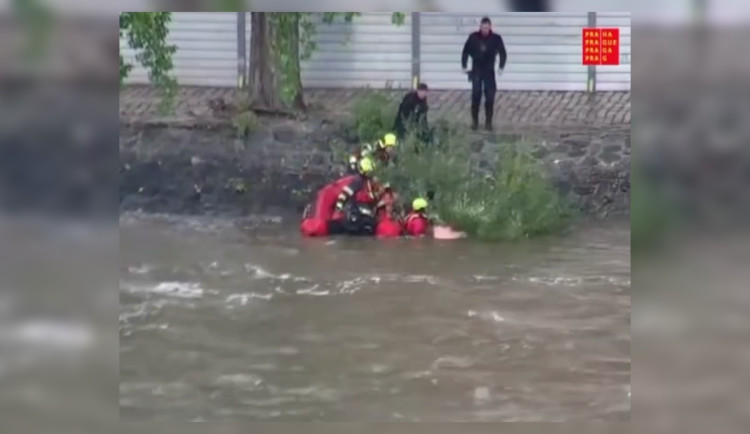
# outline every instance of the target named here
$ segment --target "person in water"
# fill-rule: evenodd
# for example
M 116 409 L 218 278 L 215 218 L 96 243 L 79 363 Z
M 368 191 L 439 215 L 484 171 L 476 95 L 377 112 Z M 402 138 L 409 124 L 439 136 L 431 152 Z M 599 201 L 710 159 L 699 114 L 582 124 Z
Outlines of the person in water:
M 356 174 L 360 172 L 359 162 L 364 158 L 368 157 L 380 163 L 387 164 L 395 159 L 395 148 L 397 144 L 397 139 L 396 135 L 392 133 L 388 133 L 382 138 L 373 144 L 366 144 L 356 151 L 349 157 L 348 168 L 350 174 Z
M 376 228 L 375 235 L 380 238 L 393 238 L 400 237 L 402 233 L 402 226 L 401 221 L 396 212 L 397 195 L 390 187 L 386 185 L 380 199 L 378 209 L 376 216 Z
M 406 235 L 418 237 L 417 236 L 425 236 L 431 226 L 430 220 L 426 213 L 427 211 L 428 203 L 426 199 L 420 197 L 413 200 L 410 211 L 406 216 L 404 220 L 404 231 Z

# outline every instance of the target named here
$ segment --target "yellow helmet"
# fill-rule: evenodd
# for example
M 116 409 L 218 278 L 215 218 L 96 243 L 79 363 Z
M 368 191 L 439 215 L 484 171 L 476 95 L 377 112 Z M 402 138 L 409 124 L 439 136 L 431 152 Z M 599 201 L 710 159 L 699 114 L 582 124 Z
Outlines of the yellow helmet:
M 379 141 L 380 146 L 384 148 L 396 146 L 397 142 L 397 138 L 395 134 L 391 133 L 388 133 L 384 135 L 383 139 Z
M 417 211 L 422 211 L 426 209 L 428 205 L 428 203 L 426 199 L 420 197 L 415 199 L 414 199 L 412 203 L 412 210 Z
M 362 174 L 368 174 L 375 170 L 375 165 L 372 159 L 368 157 L 367 157 L 360 159 L 359 165 L 359 169 Z

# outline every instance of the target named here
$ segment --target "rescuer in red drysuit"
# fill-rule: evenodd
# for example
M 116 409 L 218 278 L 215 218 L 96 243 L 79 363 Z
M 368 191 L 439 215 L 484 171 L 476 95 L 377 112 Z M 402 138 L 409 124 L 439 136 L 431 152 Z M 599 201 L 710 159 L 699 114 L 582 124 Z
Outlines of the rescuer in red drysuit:
M 329 223 L 329 232 L 334 233 L 342 233 L 350 235 L 375 235 L 376 217 L 383 188 L 373 179 L 372 174 L 375 168 L 375 161 L 369 157 L 364 157 L 359 162 L 359 175 L 343 188 L 336 201 L 334 217 Z
M 404 231 L 406 235 L 413 236 L 422 236 L 426 235 L 431 225 L 430 220 L 426 214 L 426 209 L 428 204 L 426 199 L 420 197 L 415 199 L 412 203 L 411 211 L 407 215 L 404 220 Z
M 375 228 L 375 214 L 379 198 L 380 188 L 370 176 L 375 167 L 371 158 L 363 158 L 359 163 L 360 170 L 358 174 L 346 176 L 322 188 L 318 194 L 313 215 L 304 217 L 301 226 L 301 230 L 304 235 L 312 237 L 346 233 L 353 235 L 373 235 Z
M 316 200 L 312 208 L 308 207 L 305 211 L 300 229 L 303 235 L 310 237 L 319 237 L 329 235 L 328 222 L 334 218 L 335 205 L 339 195 L 343 189 L 355 179 L 359 175 L 349 175 L 330 183 L 321 188 L 317 193 Z

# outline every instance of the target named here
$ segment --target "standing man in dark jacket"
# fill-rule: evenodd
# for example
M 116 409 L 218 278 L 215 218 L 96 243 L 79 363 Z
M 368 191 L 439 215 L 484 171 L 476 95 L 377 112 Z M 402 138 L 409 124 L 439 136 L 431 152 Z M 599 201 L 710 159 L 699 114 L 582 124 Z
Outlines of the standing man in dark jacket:
M 400 104 L 398 110 L 394 124 L 394 131 L 399 140 L 405 137 L 408 127 L 415 126 L 420 134 L 426 133 L 428 129 L 427 122 L 427 118 L 428 106 L 427 102 L 428 86 L 424 83 L 420 83 L 415 91 L 411 91 L 405 95 Z
M 494 107 L 494 101 L 496 90 L 496 80 L 494 68 L 496 58 L 499 54 L 499 75 L 503 72 L 507 59 L 507 55 L 502 37 L 492 31 L 491 21 L 487 16 L 481 19 L 480 30 L 469 35 L 464 46 L 461 59 L 462 68 L 467 73 L 472 84 L 471 109 L 472 129 L 478 129 L 478 121 L 479 107 L 483 91 L 485 98 L 485 129 L 491 132 Z M 472 59 L 472 70 L 467 70 L 467 62 L 469 55 Z

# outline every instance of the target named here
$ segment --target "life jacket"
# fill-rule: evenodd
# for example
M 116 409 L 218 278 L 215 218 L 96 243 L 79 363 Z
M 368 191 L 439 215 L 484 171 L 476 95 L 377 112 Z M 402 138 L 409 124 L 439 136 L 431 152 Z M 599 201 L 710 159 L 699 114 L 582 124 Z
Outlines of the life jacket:
M 369 205 L 371 206 L 377 204 L 378 198 L 379 189 L 376 183 L 372 179 L 367 179 L 364 183 L 362 188 L 359 189 L 359 191 L 355 192 L 353 198 L 356 203 L 361 204 Z
M 412 211 L 406 217 L 404 221 L 404 225 L 406 234 L 412 236 L 422 236 L 426 234 L 429 227 L 429 220 L 424 214 L 420 212 L 416 212 Z
M 394 219 L 390 216 L 384 214 L 378 218 L 375 232 L 376 236 L 384 238 L 391 238 L 400 237 L 402 232 L 402 227 L 401 223 L 397 220 Z

